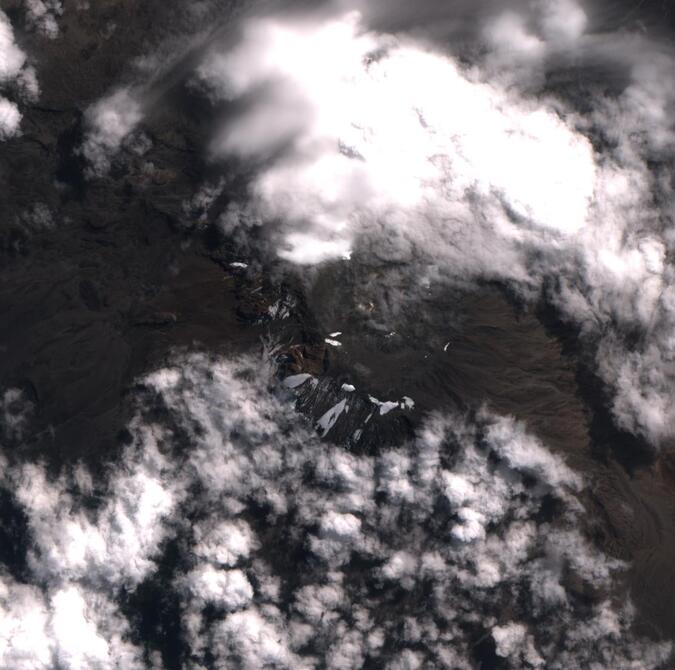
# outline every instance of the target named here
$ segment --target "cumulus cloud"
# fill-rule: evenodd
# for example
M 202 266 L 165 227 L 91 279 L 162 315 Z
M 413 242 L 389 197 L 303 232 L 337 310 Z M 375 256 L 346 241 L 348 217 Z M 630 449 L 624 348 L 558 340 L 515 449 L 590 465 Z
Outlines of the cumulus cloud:
M 241 609 L 251 602 L 253 595 L 253 588 L 243 572 L 239 570 L 219 570 L 210 565 L 206 564 L 187 575 L 186 580 L 186 585 L 191 595 L 199 599 L 204 605 L 211 604 L 221 607 L 227 610 L 234 610 Z
M 0 98 L 0 139 L 6 139 L 18 134 L 21 119 L 21 115 L 16 104 L 11 102 L 4 98 Z
M 30 99 L 37 99 L 38 91 L 37 80 L 33 68 L 27 64 L 27 59 L 25 54 L 15 42 L 12 26 L 7 16 L 0 9 L 0 93 L 7 89 L 13 89 L 16 95 Z M 0 95 L 0 141 L 18 135 L 20 131 L 21 114 L 17 103 Z
M 12 667 L 21 670 L 36 667 L 48 668 L 51 662 L 50 641 L 47 633 L 49 612 L 42 594 L 38 588 L 17 583 L 4 575 L 0 579 L 0 610 L 2 614 L 0 628 L 0 659 L 4 667 Z
M 56 658 L 63 668 L 145 667 L 146 659 L 130 636 L 130 626 L 119 606 L 119 598 L 155 575 L 167 539 L 180 550 L 172 578 L 163 585 L 179 605 L 176 618 L 186 644 L 185 667 L 205 667 L 209 662 L 240 667 L 335 668 L 359 667 L 370 659 L 388 667 L 471 667 L 474 640 L 490 635 L 507 667 L 627 667 L 641 657 L 645 668 L 658 668 L 669 656 L 670 646 L 640 638 L 633 631 L 634 614 L 616 576 L 627 566 L 598 550 L 582 532 L 584 513 L 578 497 L 584 486 L 581 477 L 512 419 L 483 412 L 471 419 L 454 413 L 429 417 L 413 442 L 360 456 L 321 440 L 295 412 L 287 389 L 270 389 L 268 373 L 256 358 L 221 359 L 193 354 L 142 379 L 137 387 L 137 414 L 128 427 L 133 438 L 103 483 L 96 484 L 82 467 L 53 479 L 40 464 L 9 467 L 3 483 L 25 512 L 30 535 L 26 584 L 1 578 L 0 664 L 23 668 L 50 668 Z M 558 507 L 552 519 L 541 512 L 553 499 Z M 404 594 L 412 610 L 391 607 Z
M 4 83 L 17 77 L 21 71 L 26 61 L 26 56 L 14 41 L 14 37 L 13 30 L 8 18 L 4 13 L 0 12 L 0 54 L 3 56 L 0 59 L 0 82 Z
M 538 17 L 542 32 L 546 39 L 554 43 L 561 42 L 568 46 L 583 35 L 587 27 L 588 17 L 582 6 L 578 4 L 573 0 L 543 0 L 540 4 L 540 13 Z
M 660 667 L 671 659 L 671 645 L 640 637 L 620 573 L 628 566 L 598 549 L 584 532 L 583 478 L 515 420 L 481 411 L 471 417 L 452 412 L 427 417 L 411 442 L 361 455 L 325 441 L 295 413 L 286 388 L 271 389 L 269 369 L 253 358 L 223 359 L 193 353 L 143 378 L 135 388 L 137 413 L 128 427 L 132 439 L 99 483 L 82 466 L 54 476 L 40 462 L 2 467 L 2 486 L 25 514 L 28 532 L 25 581 L 0 573 L 0 666 L 25 670 L 160 666 L 155 654 L 132 634 L 133 595 L 158 576 L 176 607 L 173 621 L 186 647 L 180 660 L 187 668 L 221 667 L 353 668 L 369 662 L 392 668 L 474 668 L 477 641 L 490 638 L 506 668 Z M 437 268 L 434 281 L 452 280 L 454 275 L 502 280 L 531 297 L 546 283 L 550 298 L 596 347 L 598 371 L 613 390 L 615 417 L 622 426 L 657 442 L 673 428 L 673 276 L 668 261 L 675 239 L 657 213 L 647 155 L 670 148 L 667 88 L 656 86 L 654 73 L 671 61 L 637 70 L 628 89 L 582 116 L 560 100 L 528 98 L 499 67 L 541 69 L 541 61 L 572 42 L 588 39 L 584 10 L 571 2 L 538 4 L 534 18 L 514 12 L 494 15 L 485 31 L 491 50 L 482 66 L 467 68 L 449 56 L 413 41 L 364 31 L 356 14 L 322 22 L 250 21 L 234 50 L 211 54 L 198 71 L 215 96 L 238 101 L 244 109 L 214 137 L 213 152 L 262 162 L 247 202 L 231 203 L 217 224 L 227 233 L 267 225 L 281 256 L 295 263 L 312 264 L 378 248 L 379 257 Z M 143 103 L 134 89 L 119 89 L 89 109 L 83 150 L 92 174 L 104 174 L 143 118 Z M 7 389 L 0 400 L 5 441 L 23 441 L 33 407 L 20 389 Z M 27 69 L 0 14 L 3 81 L 17 80 Z M 223 189 L 218 181 L 185 204 L 185 214 L 201 226 Z M 330 408 L 314 426 L 324 438 L 353 401 L 351 395 Z M 411 403 L 371 399 L 380 415 Z M 598 148 L 598 125 L 613 148 Z M 624 327 L 640 336 L 626 343 Z
M 97 102 L 87 110 L 86 117 L 87 128 L 82 149 L 82 153 L 89 165 L 88 172 L 89 176 L 104 175 L 110 168 L 111 162 L 126 140 L 143 118 L 142 104 L 139 98 L 131 88 L 120 88 Z
M 233 662 L 245 670 L 255 670 L 262 667 L 302 668 L 303 666 L 288 649 L 283 640 L 283 635 L 269 620 L 253 608 L 232 615 L 217 625 L 212 638 L 212 652 L 223 663 Z
M 36 202 L 30 207 L 19 214 L 17 221 L 22 228 L 29 234 L 33 234 L 47 231 L 55 228 L 55 221 L 51 210 L 44 202 Z
M 73 586 L 68 586 L 55 592 L 51 599 L 50 636 L 57 665 L 66 668 L 80 668 L 95 667 L 103 669 L 123 667 L 133 669 L 142 667 L 140 649 L 123 640 L 122 636 L 128 633 L 128 624 L 116 614 L 115 609 L 105 596 L 84 592 Z
M 167 531 L 159 522 L 175 508 L 182 494 L 178 478 L 169 488 L 164 481 L 168 465 L 158 450 L 155 436 L 150 429 L 142 431 L 145 447 L 138 461 L 130 463 L 129 469 L 122 468 L 110 483 L 110 496 L 94 520 L 76 504 L 65 480 L 50 481 L 41 466 L 28 464 L 12 473 L 15 496 L 28 513 L 35 544 L 28 558 L 35 573 L 45 580 L 59 578 L 96 580 L 104 584 L 139 583 L 153 566 L 152 557 Z
M 495 51 L 512 59 L 518 59 L 523 58 L 527 60 L 540 57 L 545 49 L 545 43 L 542 39 L 528 31 L 525 18 L 515 12 L 507 11 L 491 21 L 485 29 L 485 35 Z
M 71 584 L 45 592 L 34 586 L 18 583 L 6 576 L 0 576 L 0 665 L 17 670 L 46 670 L 56 667 L 78 670 L 93 668 L 104 670 L 122 667 L 132 670 L 143 668 L 142 651 L 125 639 L 129 634 L 128 622 L 119 616 L 113 603 L 104 595 Z
M 671 52 L 628 33 L 609 38 L 591 33 L 585 10 L 571 0 L 560 3 L 542 2 L 487 16 L 483 30 L 487 53 L 468 67 L 447 53 L 404 36 L 383 35 L 364 29 L 357 13 L 311 20 L 253 19 L 245 23 L 239 43 L 208 55 L 196 73 L 215 96 L 238 103 L 213 142 L 214 156 L 236 156 L 262 164 L 251 183 L 247 219 L 266 224 L 279 257 L 303 265 L 349 258 L 355 251 L 366 264 L 370 255 L 405 265 L 419 281 L 432 266 L 432 282 L 488 279 L 504 282 L 530 300 L 543 296 L 578 328 L 613 399 L 616 423 L 657 445 L 672 436 L 675 419 L 673 324 L 673 270 L 667 260 L 673 249 L 671 179 L 666 157 L 674 144 L 669 110 L 675 101 Z M 611 97 L 596 89 L 584 93 L 585 109 L 581 113 L 572 98 L 544 88 L 547 67 L 583 67 L 585 59 L 622 68 L 628 85 Z
M 34 404 L 28 397 L 25 391 L 19 388 L 7 388 L 0 397 L 0 436 L 1 440 L 0 444 L 5 445 L 21 442 L 26 437 L 35 408 Z
M 526 242 L 526 234 L 507 215 L 512 212 L 544 229 L 570 233 L 582 226 L 592 187 L 595 167 L 589 142 L 573 133 L 554 115 L 510 99 L 506 93 L 490 85 L 470 82 L 450 58 L 406 44 L 392 45 L 388 38 L 359 32 L 358 16 L 350 15 L 344 19 L 314 26 L 289 26 L 270 20 L 252 24 L 243 45 L 227 59 L 219 59 L 202 75 L 219 85 L 243 94 L 264 86 L 270 79 L 283 81 L 285 94 L 305 101 L 307 112 L 293 115 L 302 118 L 302 133 L 290 132 L 266 142 L 264 132 L 254 133 L 256 144 L 245 151 L 274 150 L 280 140 L 293 143 L 288 156 L 261 174 L 254 187 L 267 219 L 281 218 L 291 226 L 281 254 L 301 262 L 316 262 L 313 245 L 353 243 L 362 226 L 379 228 L 379 218 L 393 218 L 391 235 L 399 232 L 416 243 L 437 242 L 449 255 L 453 239 L 437 239 L 436 227 L 447 228 L 447 237 L 459 237 L 457 229 L 473 213 L 472 203 L 488 197 L 495 223 L 478 222 L 473 240 L 494 230 Z M 284 108 L 283 102 L 263 92 L 255 96 L 254 107 Z M 251 134 L 240 131 L 237 119 L 226 127 L 226 136 L 246 143 Z M 421 231 L 416 233 L 408 217 L 418 215 Z M 439 217 L 443 225 L 423 220 L 424 215 Z M 240 122 L 248 124 L 249 113 L 243 113 Z M 219 148 L 240 152 L 226 143 Z M 388 46 L 385 55 L 372 56 Z M 239 65 L 251 61 L 250 69 Z M 236 86 L 228 80 L 237 76 Z
M 497 655 L 505 658 L 511 659 L 514 665 L 520 664 L 520 667 L 537 668 L 545 667 L 545 662 L 535 649 L 532 636 L 527 634 L 527 628 L 521 624 L 513 623 L 508 623 L 502 626 L 495 626 L 492 630 L 492 636 L 496 644 L 496 651 Z
M 503 12 L 487 17 L 481 33 L 490 48 L 483 65 L 493 73 L 497 73 L 503 82 L 519 82 L 530 88 L 543 78 L 546 60 L 557 57 L 571 49 L 578 51 L 586 48 L 584 39 L 588 23 L 586 12 L 575 0 L 539 0 L 526 8 L 520 7 L 505 8 Z
M 215 564 L 226 566 L 235 566 L 239 561 L 248 559 L 252 550 L 257 547 L 257 542 L 250 526 L 242 520 L 223 521 L 210 525 L 208 521 L 200 524 L 193 529 L 195 542 L 194 550 L 196 555 Z
M 188 200 L 183 203 L 183 208 L 184 214 L 198 226 L 206 224 L 208 217 L 209 210 L 221 194 L 225 186 L 224 180 L 220 180 L 218 183 L 205 185 Z
M 57 19 L 63 12 L 63 5 L 61 0 L 24 0 L 27 21 L 29 25 L 50 39 L 55 39 L 59 34 L 59 28 Z
M 175 469 L 175 464 L 160 453 L 167 436 L 155 425 L 131 425 L 135 440 L 124 452 L 121 463 L 109 475 L 103 491 L 98 491 L 89 472 L 81 466 L 56 478 L 50 477 L 41 464 L 29 463 L 8 468 L 4 462 L 2 484 L 26 515 L 29 535 L 27 561 L 31 584 L 20 584 L 8 575 L 0 574 L 0 666 L 20 670 L 51 670 L 54 666 L 70 670 L 128 668 L 146 668 L 143 651 L 132 642 L 130 624 L 118 609 L 121 590 L 134 587 L 156 569 L 154 561 L 162 543 L 172 532 L 167 520 L 184 496 L 180 475 Z M 12 388 L 4 394 L 12 401 L 14 417 L 19 395 Z M 16 432 L 24 429 L 14 420 L 11 425 L 15 441 L 21 438 Z M 102 504 L 93 510 L 90 504 L 93 495 L 101 496 Z

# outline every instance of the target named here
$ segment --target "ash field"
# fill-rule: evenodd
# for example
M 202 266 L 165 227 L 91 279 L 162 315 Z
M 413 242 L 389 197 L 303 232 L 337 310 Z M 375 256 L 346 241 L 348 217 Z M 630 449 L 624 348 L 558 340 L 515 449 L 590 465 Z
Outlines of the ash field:
M 675 9 L 669 2 L 429 0 L 335 0 L 331 2 L 126 0 L 0 0 L 0 670 L 192 670 L 286 668 L 665 670 L 675 666 Z

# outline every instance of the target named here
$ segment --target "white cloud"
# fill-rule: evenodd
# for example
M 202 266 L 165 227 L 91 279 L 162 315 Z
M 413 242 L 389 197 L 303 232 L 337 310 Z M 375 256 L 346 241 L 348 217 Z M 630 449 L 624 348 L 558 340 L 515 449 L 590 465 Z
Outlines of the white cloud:
M 87 670 L 94 667 L 103 670 L 123 667 L 132 670 L 143 667 L 140 650 L 122 639 L 122 635 L 128 632 L 128 626 L 115 612 L 105 598 L 94 594 L 85 595 L 74 586 L 69 586 L 57 591 L 51 598 L 51 635 L 54 646 L 54 655 L 58 666 L 72 670 Z
M 34 404 L 21 389 L 12 387 L 5 390 L 0 397 L 0 437 L 3 441 L 14 443 L 22 441 L 26 435 L 30 426 L 30 422 L 34 413 Z
M 35 28 L 47 37 L 54 40 L 59 34 L 59 28 L 57 19 L 63 12 L 62 0 L 24 0 L 28 24 Z
M 414 501 L 416 489 L 410 478 L 412 462 L 408 454 L 402 453 L 399 451 L 388 451 L 378 459 L 378 475 L 379 489 L 386 493 L 393 501 L 410 502 Z
M 584 34 L 588 23 L 588 18 L 583 8 L 573 0 L 543 0 L 541 3 L 540 20 L 544 36 L 555 43 L 561 42 L 568 46 L 570 42 L 577 40 Z
M 21 213 L 18 218 L 20 224 L 27 233 L 37 233 L 47 231 L 55 227 L 54 218 L 50 209 L 45 203 L 37 202 L 29 208 Z
M 161 437 L 150 427 L 139 428 L 139 437 L 143 440 L 141 453 L 127 453 L 128 463 L 123 463 L 109 484 L 109 497 L 93 518 L 77 505 L 65 478 L 50 481 L 41 465 L 26 465 L 11 474 L 16 496 L 28 514 L 30 528 L 36 544 L 29 558 L 36 574 L 45 579 L 95 580 L 104 584 L 139 583 L 154 566 L 152 559 L 161 542 L 167 535 L 167 530 L 162 524 L 163 519 L 172 512 L 183 495 L 180 478 L 173 470 L 173 464 L 160 454 L 157 443 Z
M 91 176 L 104 174 L 110 169 L 111 161 L 124 142 L 138 125 L 143 117 L 143 108 L 139 98 L 134 91 L 128 88 L 120 88 L 97 102 L 88 109 L 86 114 L 87 126 L 82 152 L 89 164 L 89 172 Z
M 668 110 L 675 102 L 672 53 L 627 32 L 608 37 L 591 33 L 584 7 L 568 0 L 540 3 L 495 14 L 486 24 L 489 53 L 470 67 L 461 65 L 451 56 L 407 38 L 376 34 L 361 27 L 358 14 L 312 20 L 252 19 L 245 23 L 240 43 L 209 54 L 197 72 L 214 96 L 239 101 L 213 145 L 215 154 L 265 158 L 251 185 L 248 219 L 267 224 L 278 255 L 292 263 L 309 264 L 348 258 L 355 250 L 366 264 L 370 253 L 406 265 L 412 275 L 428 266 L 436 268 L 434 281 L 490 279 L 508 283 L 527 298 L 537 297 L 546 286 L 547 298 L 581 331 L 583 343 L 597 356 L 597 371 L 612 393 L 616 423 L 658 445 L 673 434 L 675 423 L 675 344 L 673 340 L 675 275 L 665 259 L 672 253 L 672 188 L 667 170 L 658 178 L 649 164 L 672 153 L 674 139 Z M 550 94 L 532 94 L 550 62 L 565 61 L 573 44 L 581 62 L 609 62 L 625 69 L 630 83 L 617 96 L 583 93 L 591 110 L 580 114 L 571 104 Z M 418 288 L 407 280 L 408 299 L 415 299 Z M 641 333 L 637 343 L 623 333 Z M 289 121 L 269 124 L 272 115 Z
M 18 584 L 3 575 L 0 579 L 0 666 L 17 670 L 33 670 L 37 668 L 48 668 L 51 662 L 50 642 L 47 632 L 49 612 L 39 589 L 33 586 Z
M 36 99 L 39 91 L 34 69 L 27 64 L 26 55 L 15 42 L 12 26 L 7 16 L 0 9 L 0 91 L 11 87 L 21 96 L 31 99 Z M 0 141 L 5 140 L 20 133 L 20 123 L 22 116 L 16 103 L 0 95 Z
M 302 664 L 290 653 L 283 635 L 255 609 L 249 609 L 231 615 L 218 625 L 213 635 L 213 652 L 225 663 L 233 661 L 244 670 L 257 670 L 263 667 L 302 668 Z
M 496 18 L 488 24 L 485 30 L 486 36 L 493 48 L 503 56 L 515 58 L 540 58 L 546 49 L 544 41 L 528 31 L 525 18 L 514 12 L 507 11 Z
M 7 139 L 19 133 L 20 122 L 22 117 L 16 104 L 4 98 L 0 97 L 0 140 Z
M 235 76 L 243 81 L 234 89 L 238 95 L 272 81 L 283 83 L 286 94 L 303 101 L 308 110 L 303 116 L 303 134 L 293 140 L 293 132 L 285 138 L 293 144 L 285 159 L 275 163 L 257 179 L 256 192 L 266 217 L 283 217 L 290 226 L 286 242 L 295 250 L 300 242 L 332 243 L 352 241 L 387 214 L 394 229 L 416 242 L 440 242 L 436 223 L 423 220 L 426 215 L 443 219 L 449 236 L 473 214 L 471 199 L 487 199 L 495 218 L 497 231 L 524 242 L 524 233 L 511 221 L 505 208 L 535 225 L 567 233 L 583 227 L 592 190 L 595 167 L 589 142 L 568 129 L 556 115 L 513 99 L 496 85 L 472 82 L 450 58 L 406 43 L 396 44 L 390 38 L 360 32 L 357 15 L 352 14 L 343 19 L 315 25 L 282 23 L 269 20 L 252 23 L 241 46 L 227 57 L 215 55 L 205 76 L 216 87 Z M 236 120 L 227 131 L 243 143 L 250 135 L 240 131 Z M 269 101 L 262 95 L 254 98 L 253 110 L 266 107 Z M 421 235 L 411 225 L 412 214 L 420 218 Z M 376 59 L 368 55 L 388 46 L 388 52 Z M 309 223 L 311 232 L 297 230 L 301 222 Z M 283 101 L 275 100 L 272 108 L 283 107 Z
M 217 564 L 225 566 L 233 566 L 243 559 L 247 559 L 253 549 L 257 547 L 257 542 L 251 528 L 246 522 L 239 520 L 237 521 L 222 521 L 212 525 L 208 523 L 202 523 L 193 528 L 195 543 L 194 551 L 197 556 Z
M 85 668 L 142 667 L 141 653 L 129 640 L 129 625 L 119 610 L 118 598 L 155 574 L 165 541 L 175 537 L 181 560 L 173 583 L 191 666 L 265 667 L 356 667 L 386 650 L 390 667 L 465 666 L 476 634 L 491 634 L 508 668 L 657 667 L 669 658 L 670 646 L 639 637 L 632 629 L 635 617 L 617 574 L 627 566 L 598 550 L 583 533 L 582 478 L 513 419 L 481 412 L 473 422 L 454 414 L 429 417 L 411 443 L 363 456 L 321 441 L 295 414 L 285 395 L 271 392 L 266 368 L 246 357 L 233 361 L 192 354 L 145 378 L 137 416 L 128 426 L 134 438 L 100 486 L 82 467 L 54 478 L 38 463 L 8 470 L 4 481 L 28 517 L 28 585 L 0 578 L 0 665 L 15 668 Z M 650 197 L 654 181 L 645 159 L 648 151 L 667 151 L 672 138 L 665 122 L 671 93 L 656 83 L 669 60 L 636 69 L 631 87 L 587 119 L 555 100 L 528 100 L 500 69 L 463 68 L 453 58 L 410 41 L 364 32 L 355 14 L 321 23 L 256 20 L 246 25 L 239 47 L 207 58 L 198 74 L 224 99 L 246 98 L 253 106 L 221 129 L 212 150 L 268 160 L 252 186 L 252 202 L 232 204 L 218 223 L 227 233 L 276 221 L 278 254 L 295 263 L 316 263 L 377 247 L 381 257 L 437 266 L 436 276 L 491 277 L 536 292 L 545 276 L 559 280 L 551 300 L 592 339 L 598 339 L 598 371 L 614 391 L 614 412 L 621 426 L 657 441 L 673 429 L 674 281 L 668 262 L 675 239 L 662 231 Z M 497 16 L 488 31 L 495 53 L 511 52 L 508 68 L 541 68 L 540 59 L 588 36 L 584 11 L 572 2 L 539 4 L 534 20 L 515 13 Z M 141 95 L 121 88 L 89 109 L 83 153 L 93 174 L 102 174 L 143 118 Z M 1 83 L 17 80 L 28 71 L 4 15 L 0 14 Z M 27 425 L 10 389 L 1 400 L 7 426 L 19 437 Z M 221 192 L 220 182 L 186 204 L 186 213 L 199 221 Z M 616 595 L 615 601 L 582 602 L 570 580 Z M 602 154 L 587 137 L 598 123 L 615 142 L 613 153 Z M 408 603 L 423 602 L 424 615 L 410 616 L 388 605 L 401 588 Z M 345 398 L 318 421 L 324 436 L 348 405 Z M 630 350 L 621 335 L 623 325 L 638 329 L 642 340 Z M 550 496 L 561 506 L 553 520 L 541 521 L 541 510 Z M 377 412 L 402 405 L 374 399 Z M 510 603 L 508 622 L 501 619 L 504 601 Z M 167 412 L 152 414 L 156 402 Z
M 4 84 L 16 78 L 23 68 L 26 61 L 26 56 L 14 41 L 14 36 L 12 27 L 10 21 L 4 13 L 0 11 L 0 83 Z
M 526 633 L 526 628 L 521 624 L 512 623 L 501 626 L 495 626 L 492 630 L 492 635 L 496 644 L 496 654 L 503 657 L 509 657 L 519 650 L 525 641 Z
M 319 523 L 319 535 L 310 537 L 310 545 L 313 552 L 325 560 L 335 564 L 344 563 L 349 559 L 352 551 L 359 548 L 362 543 L 361 528 L 361 521 L 351 513 L 338 513 L 331 510 L 324 513 Z
M 488 440 L 497 453 L 504 458 L 513 469 L 527 473 L 531 473 L 555 488 L 563 486 L 579 490 L 581 486 L 581 477 L 570 469 L 561 458 L 546 450 L 536 438 L 526 432 L 524 425 L 508 418 L 502 418 L 497 421 L 489 422 L 486 433 Z
M 0 666 L 14 670 L 50 670 L 55 667 L 71 670 L 111 670 L 122 667 L 131 670 L 144 668 L 141 651 L 125 639 L 129 632 L 127 622 L 119 616 L 106 596 L 70 585 L 55 589 L 53 593 L 46 595 L 36 587 L 17 583 L 7 577 L 0 577 Z
M 326 666 L 332 670 L 347 670 L 358 667 L 362 667 L 365 659 L 365 646 L 363 636 L 359 631 L 351 631 L 347 632 L 331 646 L 326 657 Z
M 249 605 L 253 596 L 253 589 L 245 574 L 240 570 L 223 570 L 217 569 L 210 565 L 206 564 L 189 573 L 185 580 L 187 586 L 191 594 L 204 604 L 212 604 L 232 611 L 243 608 Z
M 190 435 L 194 450 L 181 470 L 204 485 L 209 507 L 233 519 L 230 524 L 252 507 L 264 506 L 270 526 L 284 525 L 286 542 L 311 549 L 320 560 L 298 570 L 302 585 L 295 589 L 289 614 L 263 603 L 281 605 L 286 581 L 269 581 L 275 565 L 274 552 L 257 536 L 255 546 L 238 558 L 240 570 L 253 570 L 251 604 L 210 627 L 200 620 L 201 596 L 186 608 L 185 621 L 201 621 L 190 643 L 197 656 L 210 645 L 223 663 L 261 664 L 260 649 L 276 638 L 268 653 L 293 667 L 315 664 L 306 648 L 325 649 L 323 657 L 338 667 L 366 654 L 377 654 L 379 646 L 368 639 L 394 639 L 398 616 L 380 618 L 380 632 L 375 630 L 369 614 L 383 611 L 378 594 L 400 587 L 413 595 L 424 580 L 430 580 L 433 597 L 426 607 L 432 620 L 410 635 L 423 645 L 422 661 L 468 654 L 468 640 L 454 622 L 469 621 L 478 609 L 486 620 L 498 613 L 496 592 L 515 602 L 517 594 L 530 593 L 518 625 L 529 627 L 528 617 L 536 617 L 524 649 L 510 661 L 513 668 L 554 662 L 563 652 L 571 667 L 582 667 L 597 656 L 582 640 L 586 614 L 576 595 L 566 584 L 569 572 L 601 591 L 616 584 L 614 575 L 626 566 L 596 550 L 578 530 L 582 508 L 577 498 L 582 479 L 512 419 L 481 413 L 474 425 L 457 416 L 430 417 L 414 443 L 370 457 L 351 454 L 336 446 L 323 444 L 294 419 L 287 404 L 271 393 L 254 360 L 226 361 L 193 356 L 147 379 Z M 653 645 L 653 668 L 669 653 L 669 647 L 641 640 L 630 632 L 632 615 L 614 610 L 625 639 L 614 658 L 628 658 Z M 367 580 L 380 590 L 372 593 L 353 582 L 346 565 L 355 554 L 373 563 Z M 553 496 L 563 506 L 551 523 L 539 521 L 538 514 L 546 496 Z M 192 555 L 200 561 L 191 574 L 199 574 L 214 555 L 200 548 L 209 533 L 202 533 Z M 348 622 L 355 602 L 366 608 L 358 626 Z M 443 466 L 440 452 L 456 448 L 451 470 Z M 550 630 L 560 636 L 562 648 L 554 647 Z M 410 527 L 401 524 L 404 517 L 414 520 Z M 465 535 L 453 541 L 463 527 Z M 220 573 L 209 566 L 208 574 Z
M 528 635 L 526 627 L 517 623 L 508 623 L 501 626 L 495 626 L 492 630 L 492 636 L 496 644 L 496 652 L 498 656 L 510 659 L 513 665 L 517 667 L 536 668 L 545 667 L 545 662 L 536 649 L 531 635 Z
M 205 224 L 208 220 L 208 212 L 216 200 L 221 194 L 224 188 L 224 179 L 214 184 L 206 184 L 188 200 L 183 203 L 183 210 L 185 214 L 189 219 L 194 221 L 199 225 Z
M 616 574 L 627 566 L 596 549 L 580 530 L 584 512 L 577 498 L 582 479 L 513 420 L 484 412 L 470 422 L 457 414 L 429 417 L 413 442 L 372 455 L 358 455 L 321 441 L 296 414 L 284 388 L 278 395 L 269 387 L 270 372 L 253 357 L 229 360 L 195 354 L 177 358 L 173 365 L 140 379 L 137 414 L 128 427 L 134 439 L 100 485 L 81 466 L 54 479 L 38 464 L 9 468 L 4 481 L 26 514 L 30 536 L 27 586 L 4 578 L 0 595 L 0 656 L 21 670 L 50 667 L 56 657 L 65 668 L 143 667 L 139 649 L 129 641 L 130 626 L 120 612 L 116 599 L 156 573 L 163 541 L 172 537 L 180 554 L 174 578 L 163 584 L 176 601 L 191 668 L 206 667 L 208 655 L 216 665 L 243 667 L 352 667 L 372 658 L 401 667 L 447 663 L 464 667 L 476 634 L 492 634 L 509 667 L 622 667 L 644 654 L 646 668 L 657 668 L 670 652 L 670 646 L 637 637 L 632 628 L 635 616 Z M 591 608 L 577 593 L 581 583 L 601 593 L 615 591 L 615 605 L 597 599 Z M 423 602 L 423 614 L 403 613 L 387 604 L 402 589 L 409 603 Z M 545 499 L 554 498 L 560 507 L 551 522 L 540 520 Z M 512 603 L 509 622 L 500 621 L 504 599 Z M 512 641 L 524 631 L 520 648 Z M 95 509 L 85 502 L 97 498 Z
M 578 46 L 577 42 L 583 37 L 587 27 L 588 19 L 585 10 L 573 0 L 540 0 L 531 4 L 529 8 L 508 9 L 488 20 L 483 30 L 484 35 L 494 52 L 488 59 L 491 67 L 500 71 L 507 77 L 519 74 L 518 68 L 524 65 L 529 65 L 530 69 L 523 72 L 524 76 L 532 76 L 534 70 L 540 67 L 544 58 L 559 50 Z
M 307 622 L 316 626 L 320 623 L 324 625 L 334 625 L 340 618 L 339 611 L 346 603 L 344 590 L 340 583 L 341 579 L 333 574 L 328 575 L 329 580 L 333 578 L 333 583 L 323 584 L 313 584 L 299 589 L 295 596 L 294 603 L 295 610 L 302 615 Z
M 412 578 L 418 574 L 418 562 L 416 557 L 406 551 L 398 551 L 392 555 L 382 567 L 382 574 L 385 579 L 400 582 L 404 588 L 412 588 L 416 581 Z

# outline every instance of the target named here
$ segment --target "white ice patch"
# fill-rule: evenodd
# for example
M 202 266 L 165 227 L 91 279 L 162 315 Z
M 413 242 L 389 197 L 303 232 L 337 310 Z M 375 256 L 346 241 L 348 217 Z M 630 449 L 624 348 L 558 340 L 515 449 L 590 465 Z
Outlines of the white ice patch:
M 378 407 L 379 414 L 383 416 L 396 409 L 407 410 L 413 410 L 415 403 L 411 398 L 404 396 L 401 401 L 382 401 L 374 397 L 369 395 L 370 402 Z
M 343 399 L 324 413 L 317 421 L 317 428 L 321 431 L 321 435 L 325 437 L 335 424 L 342 413 L 348 411 L 347 399 Z
M 370 401 L 374 404 L 378 405 L 380 415 L 386 415 L 391 411 L 399 408 L 399 403 L 394 401 L 381 401 L 370 396 Z
M 325 338 L 324 341 L 331 346 L 335 347 L 339 347 L 343 345 L 340 341 L 330 338 Z

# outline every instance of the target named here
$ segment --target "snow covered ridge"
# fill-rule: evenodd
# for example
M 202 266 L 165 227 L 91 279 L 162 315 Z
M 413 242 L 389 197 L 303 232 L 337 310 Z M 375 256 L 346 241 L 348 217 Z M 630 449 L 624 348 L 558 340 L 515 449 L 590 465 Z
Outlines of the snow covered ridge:
M 252 19 L 243 25 L 241 41 L 208 55 L 196 73 L 217 98 L 237 101 L 237 109 L 213 139 L 214 156 L 247 158 L 266 165 L 253 180 L 241 227 L 271 221 L 280 257 L 304 266 L 347 257 L 353 253 L 438 268 L 439 281 L 490 279 L 505 282 L 530 299 L 542 296 L 557 307 L 561 316 L 577 326 L 612 397 L 616 424 L 658 445 L 675 437 L 675 273 L 667 259 L 675 252 L 670 155 L 675 144 L 668 111 L 675 101 L 673 52 L 634 34 L 593 35 L 582 7 L 573 1 L 531 3 L 531 14 L 497 10 L 485 21 L 483 37 L 486 56 L 467 68 L 451 55 L 405 37 L 368 32 L 355 12 L 318 20 Z M 599 91 L 582 91 L 587 110 L 579 112 L 571 100 L 535 90 L 549 68 L 572 52 L 583 79 L 583 62 L 607 63 L 626 71 L 626 88 L 611 98 Z M 413 286 L 401 301 L 417 297 Z
M 130 595 L 164 564 L 162 581 L 168 600 L 179 603 L 171 615 L 181 632 L 181 667 L 359 668 L 370 659 L 388 668 L 474 668 L 477 641 L 491 638 L 494 651 L 510 668 L 657 668 L 669 658 L 670 647 L 632 634 L 633 611 L 620 582 L 623 564 L 597 550 L 582 534 L 581 478 L 514 420 L 483 413 L 471 420 L 454 414 L 429 417 L 413 442 L 369 456 L 356 456 L 340 446 L 323 442 L 294 409 L 284 389 L 269 390 L 270 375 L 254 357 L 224 360 L 196 354 L 176 359 L 173 365 L 143 378 L 137 394 L 138 412 L 129 426 L 131 441 L 101 487 L 82 467 L 51 480 L 40 463 L 3 468 L 2 485 L 26 514 L 29 547 L 23 576 L 0 574 L 0 666 L 20 670 L 47 668 L 158 668 L 168 664 L 156 642 L 132 635 Z M 166 567 L 165 543 L 170 539 L 181 557 Z

